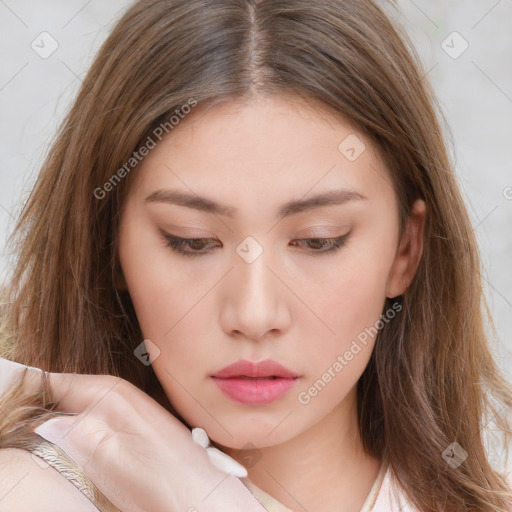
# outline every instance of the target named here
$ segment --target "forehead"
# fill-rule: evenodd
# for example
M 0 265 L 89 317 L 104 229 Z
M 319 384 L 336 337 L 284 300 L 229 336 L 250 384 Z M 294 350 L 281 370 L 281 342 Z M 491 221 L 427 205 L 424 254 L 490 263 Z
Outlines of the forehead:
M 270 204 L 273 196 L 290 199 L 337 188 L 358 189 L 363 195 L 394 194 L 387 172 L 373 145 L 346 120 L 340 115 L 336 115 L 317 100 L 307 100 L 297 97 L 272 96 L 246 101 L 226 101 L 210 108 L 199 105 L 179 122 L 145 158 L 137 170 L 135 190 L 137 194 L 150 194 L 157 188 L 172 188 L 217 198 L 221 203 L 239 206 L 246 204 Z

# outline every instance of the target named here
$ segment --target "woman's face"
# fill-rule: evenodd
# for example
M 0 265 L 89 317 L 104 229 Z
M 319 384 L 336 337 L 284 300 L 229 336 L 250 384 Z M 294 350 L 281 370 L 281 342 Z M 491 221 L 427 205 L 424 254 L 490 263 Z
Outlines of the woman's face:
M 297 436 L 334 414 L 353 412 L 356 384 L 370 358 L 377 330 L 383 326 L 382 313 L 390 323 L 401 314 L 398 308 L 384 312 L 385 299 L 402 293 L 411 280 L 421 249 L 421 215 L 413 218 L 400 245 L 397 201 L 390 177 L 367 139 L 340 119 L 333 118 L 320 104 L 297 99 L 272 97 L 244 103 L 224 103 L 207 110 L 198 106 L 152 149 L 139 166 L 122 212 L 118 245 L 123 276 L 120 286 L 128 289 L 145 339 L 155 372 L 173 406 L 189 425 L 203 427 L 214 441 L 226 447 L 241 448 L 249 442 L 261 447 L 278 444 Z M 271 359 L 289 369 L 297 378 L 269 378 L 276 370 L 263 371 L 265 379 L 240 369 L 232 379 L 215 377 L 223 368 L 242 359 L 254 362 Z M 204 239 L 171 246 L 166 235 L 188 239 Z

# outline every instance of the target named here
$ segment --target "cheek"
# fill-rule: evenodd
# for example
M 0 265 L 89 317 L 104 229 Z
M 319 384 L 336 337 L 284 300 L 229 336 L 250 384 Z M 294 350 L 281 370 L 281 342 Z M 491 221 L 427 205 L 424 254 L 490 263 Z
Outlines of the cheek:
M 128 285 L 138 320 L 144 339 L 149 339 L 153 343 L 147 345 L 154 372 L 168 394 L 173 395 L 180 384 L 188 386 L 192 376 L 191 368 L 207 368 L 207 361 L 211 360 L 213 347 L 207 341 L 212 338 L 211 329 L 212 323 L 211 312 L 206 310 L 209 303 L 205 293 L 211 286 L 207 287 L 205 283 L 195 285 L 178 277 L 176 272 L 155 272 L 157 264 L 153 261 L 149 268 L 140 268 Z
M 181 397 L 182 385 L 191 390 L 191 386 L 202 385 L 189 368 L 205 368 L 205 374 L 216 348 L 207 343 L 212 338 L 211 329 L 214 320 L 213 313 L 210 309 L 211 299 L 205 296 L 219 278 L 212 275 L 209 283 L 207 279 L 199 279 L 186 269 L 194 269 L 193 265 L 182 265 L 178 268 L 179 263 L 164 246 L 165 242 L 158 242 L 147 227 L 138 227 L 136 218 L 125 233 L 121 231 L 119 241 L 119 252 L 123 272 L 143 337 L 152 341 L 146 344 L 155 374 L 171 400 L 179 405 L 187 397 Z
M 150 227 L 143 225 L 133 216 L 125 218 L 125 228 L 120 230 L 119 245 L 120 262 L 130 297 L 132 301 L 143 336 L 152 340 L 159 345 L 167 338 L 173 335 L 175 329 L 185 323 L 188 329 L 194 330 L 194 324 L 186 323 L 191 311 L 204 295 L 206 284 L 197 279 L 191 271 L 194 267 L 190 265 L 179 265 L 169 249 L 165 247 L 165 242 L 152 232 Z
M 384 324 L 380 320 L 386 298 L 386 286 L 387 276 L 393 260 L 393 246 L 382 248 L 377 257 L 377 246 L 373 244 L 360 251 L 348 254 L 346 259 L 340 258 L 340 264 L 330 270 L 328 277 L 317 275 L 312 278 L 312 283 L 316 282 L 316 293 L 310 296 L 309 306 L 312 311 L 318 312 L 318 319 L 311 314 L 305 326 L 307 331 L 302 338 L 302 353 L 307 354 L 308 368 L 308 378 L 303 391 L 318 381 L 317 388 L 322 390 L 323 399 L 317 401 L 335 402 L 340 399 L 340 393 L 345 393 L 354 386 L 366 367 L 372 352 L 378 333 Z M 317 391 L 313 389 L 305 398 L 306 403 L 309 396 L 313 397 Z
M 379 318 L 386 299 L 386 287 L 387 277 L 392 261 L 392 254 L 375 257 L 371 251 L 350 255 L 344 260 L 340 258 L 340 264 L 332 268 L 328 276 L 315 276 L 311 278 L 311 290 L 316 289 L 309 296 L 310 309 L 318 313 L 318 317 L 324 324 L 324 332 L 322 337 L 330 352 L 334 350 L 341 350 L 367 328 L 372 327 Z M 317 320 L 314 327 L 317 331 L 321 325 Z M 311 322 L 315 320 L 310 314 Z

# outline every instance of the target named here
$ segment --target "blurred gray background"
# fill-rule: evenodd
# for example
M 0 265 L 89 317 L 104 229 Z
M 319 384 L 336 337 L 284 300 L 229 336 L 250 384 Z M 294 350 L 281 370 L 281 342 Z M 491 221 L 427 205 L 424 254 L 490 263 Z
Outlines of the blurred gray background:
M 423 63 L 426 75 L 433 85 L 453 135 L 453 153 L 456 159 L 458 176 L 480 244 L 486 271 L 483 275 L 488 300 L 495 319 L 497 336 L 491 341 L 501 367 L 512 378 L 512 185 L 512 0 L 415 0 L 398 0 L 399 18 L 410 35 Z M 0 278 L 7 276 L 13 264 L 4 253 L 7 234 L 11 232 L 23 201 L 35 180 L 43 157 L 97 50 L 113 25 L 131 2 L 126 0 L 66 0 L 0 0 Z

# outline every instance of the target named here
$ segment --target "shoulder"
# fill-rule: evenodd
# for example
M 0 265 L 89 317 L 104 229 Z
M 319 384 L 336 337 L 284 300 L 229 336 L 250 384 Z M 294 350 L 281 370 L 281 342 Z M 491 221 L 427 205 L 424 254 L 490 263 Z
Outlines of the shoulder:
M 416 512 L 405 495 L 397 485 L 392 477 L 389 465 L 385 471 L 381 485 L 374 505 L 371 512 Z
M 42 512 L 62 512 L 72 510 L 78 512 L 98 512 L 98 510 L 76 487 L 57 471 L 42 460 L 25 450 L 14 448 L 0 449 L 0 512 L 27 512 L 35 510 Z

